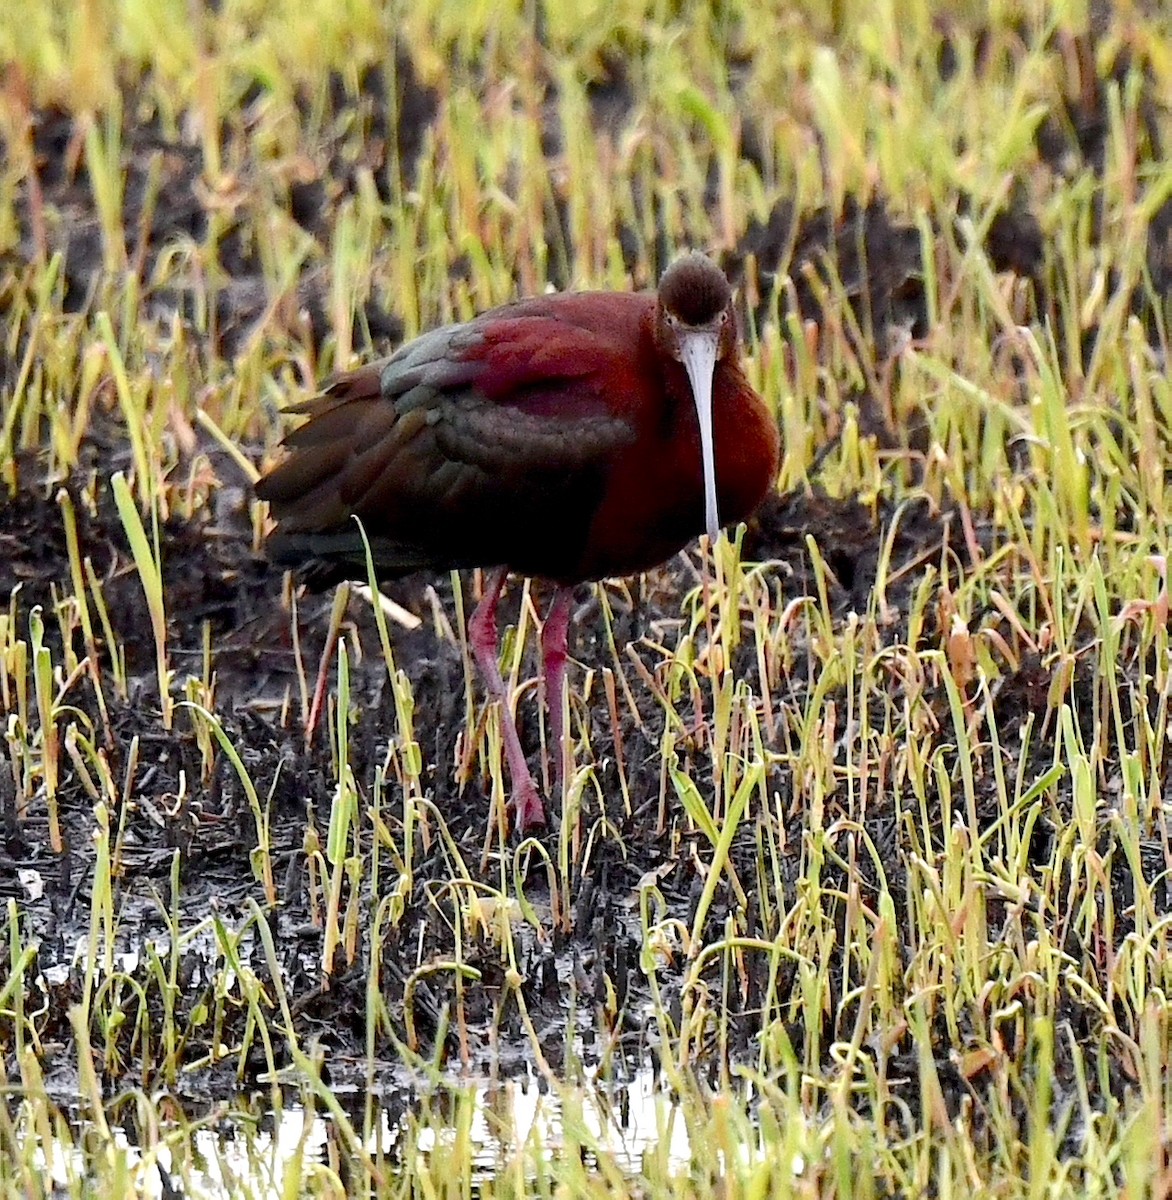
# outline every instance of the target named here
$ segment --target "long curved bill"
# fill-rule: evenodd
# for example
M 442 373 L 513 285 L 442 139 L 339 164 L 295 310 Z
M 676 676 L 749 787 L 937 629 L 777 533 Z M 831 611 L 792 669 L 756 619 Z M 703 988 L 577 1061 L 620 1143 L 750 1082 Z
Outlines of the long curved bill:
M 705 497 L 706 529 L 709 538 L 714 544 L 719 535 L 720 527 L 717 510 L 712 409 L 713 378 L 718 348 L 718 334 L 706 329 L 689 329 L 679 335 L 680 357 L 690 380 L 700 430 Z

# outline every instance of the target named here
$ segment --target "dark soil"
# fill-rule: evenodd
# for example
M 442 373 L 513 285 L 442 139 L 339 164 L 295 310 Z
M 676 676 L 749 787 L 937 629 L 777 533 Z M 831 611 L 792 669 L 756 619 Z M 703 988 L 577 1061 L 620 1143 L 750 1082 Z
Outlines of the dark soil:
M 163 939 L 172 905 L 185 928 L 212 911 L 240 923 L 250 900 L 264 900 L 249 857 L 256 840 L 241 782 L 222 754 L 205 773 L 191 719 L 181 710 L 171 733 L 162 732 L 149 618 L 107 483 L 125 454 L 117 431 L 88 445 L 82 466 L 68 481 L 45 481 L 35 459 L 21 463 L 20 489 L 0 502 L 0 595 L 23 631 L 33 605 L 44 606 L 55 662 L 62 652 L 53 611 L 70 577 L 57 486 L 74 496 L 82 553 L 91 557 L 127 659 L 128 695 L 114 691 L 108 646 L 100 646 L 105 714 L 89 681 L 76 682 L 69 699 L 99 740 L 125 796 L 111 820 L 122 832 L 117 905 L 127 950 Z M 364 1057 L 370 914 L 364 913 L 358 958 L 321 984 L 321 932 L 308 905 L 307 817 L 324 832 L 335 788 L 335 765 L 325 735 L 307 750 L 298 720 L 298 671 L 282 579 L 253 548 L 246 487 L 213 447 L 202 447 L 222 480 L 211 510 L 162 529 L 169 654 L 178 681 L 201 672 L 206 637 L 213 649 L 217 713 L 262 797 L 271 797 L 271 838 L 279 905 L 268 915 L 301 1037 L 317 1037 L 338 1080 Z M 541 943 L 527 924 L 516 926 L 523 994 L 551 1064 L 564 1053 L 569 984 L 577 990 L 583 1052 L 589 1056 L 611 1032 L 633 1056 L 653 1046 L 634 897 L 641 878 L 654 871 L 672 916 L 690 921 L 702 888 L 683 811 L 668 787 L 666 831 L 658 831 L 662 707 L 638 693 L 639 723 L 629 713 L 621 729 L 631 811 L 622 806 L 614 736 L 603 705 L 583 713 L 613 835 L 599 839 L 571 882 L 575 903 L 567 928 Z M 724 262 L 734 280 L 755 286 L 754 322 L 774 319 L 770 296 L 789 277 L 780 312 L 823 323 L 822 294 L 845 297 L 863 334 L 853 349 L 876 366 L 928 331 L 920 228 L 878 196 L 851 197 L 841 212 L 803 212 L 781 195 L 766 219 L 751 226 Z M 94 858 L 92 800 L 67 762 L 59 795 L 67 852 L 50 852 L 43 798 L 18 797 L 10 771 L 0 772 L 0 897 L 15 899 L 39 945 L 33 1008 L 46 1004 L 41 1041 L 70 1045 L 69 1008 L 81 995 L 73 948 L 87 927 Z M 384 197 L 409 183 L 438 101 L 417 79 L 407 50 L 397 47 L 393 69 L 362 73 L 356 88 L 334 79 L 319 115 L 324 151 L 313 173 L 288 184 L 289 212 L 314 237 L 325 237 L 328 210 L 355 188 L 360 169 L 372 170 Z M 457 779 L 465 712 L 465 665 L 458 645 L 434 631 L 432 600 L 454 621 L 451 581 L 412 577 L 386 591 L 425 620 L 415 631 L 393 630 L 397 663 L 411 679 L 428 789 L 470 871 L 479 875 L 490 801 L 480 772 Z M 787 598 L 816 594 L 806 538 L 813 537 L 833 575 L 833 616 L 867 611 L 882 549 L 897 515 L 888 504 L 833 498 L 813 487 L 766 504 L 746 536 L 746 557 L 771 562 Z M 65 251 L 64 307 L 83 310 L 101 277 L 102 247 L 91 188 L 75 152 L 74 118 L 52 110 L 34 115 L 37 183 L 20 198 L 18 265 Z M 124 146 L 129 261 L 146 277 L 160 252 L 182 236 L 202 244 L 213 236 L 200 196 L 200 151 L 146 123 L 128 128 Z M 418 846 L 406 910 L 381 947 L 383 989 L 398 1039 L 407 1039 L 404 963 L 445 960 L 455 953 L 447 910 L 431 890 L 452 877 L 440 838 Z M 889 640 L 906 639 L 906 614 L 926 570 L 945 561 L 965 565 L 972 550 L 957 515 L 920 504 L 900 513 L 888 565 Z M 463 991 L 471 1067 L 503 1072 L 532 1065 L 517 1005 L 508 1002 L 499 948 L 483 942 L 462 948 L 482 979 Z M 654 642 L 675 637 L 683 597 L 700 579 L 695 560 L 683 556 L 611 598 L 618 639 L 655 672 Z M 255 253 L 232 221 L 214 234 L 224 283 L 210 327 L 191 331 L 208 356 L 231 354 L 271 300 Z M 351 738 L 353 772 L 367 804 L 396 719 L 369 610 L 354 600 L 349 611 L 364 651 L 351 673 L 360 718 Z M 1068 86 L 1037 143 L 1046 170 L 1102 169 L 1103 82 L 1081 77 Z M 1021 191 L 990 224 L 984 247 L 994 267 L 1027 280 L 1038 317 L 1051 317 L 1045 232 Z M 414 987 L 411 1011 L 422 1055 L 456 1062 L 464 1052 L 448 1019 L 456 993 L 446 974 Z M 996 710 L 1003 731 L 1047 709 L 1051 668 L 1028 655 L 998 683 Z M 589 94 L 596 123 L 618 130 L 630 119 L 633 83 L 623 54 L 601 54 Z M 903 901 L 907 851 L 890 802 L 868 810 L 865 827 L 897 908 Z M 1172 273 L 1167 205 L 1149 229 L 1150 286 L 1134 298 L 1155 339 Z M 595 594 L 583 591 L 574 628 L 572 682 L 612 663 Z M 758 1031 L 764 964 L 749 958 L 743 992 L 733 1001 L 734 1055 L 747 1051 Z M 770 783 L 791 823 L 783 876 L 798 878 L 804 803 L 788 773 L 776 766 Z M 182 961 L 180 1015 L 189 1019 L 212 993 L 208 948 L 191 947 Z M 311 679 L 324 641 L 331 598 L 301 598 L 299 641 Z M 369 298 L 356 313 L 374 349 L 395 343 L 403 328 L 382 298 Z M 311 275 L 290 300 L 320 342 L 329 329 L 323 285 Z M 709 713 L 679 706 L 693 739 L 678 746 L 684 767 L 702 755 Z M 955 1073 L 947 1040 L 940 1041 L 940 1078 L 952 1110 L 975 1088 Z M 538 709 L 531 695 L 519 706 L 523 740 L 540 778 Z M 758 848 L 749 822 L 731 852 L 741 878 L 755 879 Z M 1091 1038 L 1100 1019 L 1073 993 L 1062 1016 Z M 785 696 L 800 711 L 810 673 L 800 646 Z M 1029 772 L 1053 761 L 1053 720 L 1032 743 Z M 954 211 L 930 214 L 935 230 L 951 231 L 976 202 L 959 196 Z M 165 316 L 192 313 L 192 296 L 181 287 L 160 299 Z M 707 930 L 716 936 L 738 900 L 721 889 Z M 853 868 L 867 890 L 881 886 L 876 861 L 860 852 Z M 531 901 L 548 904 L 544 873 L 534 859 L 525 887 Z M 765 135 L 746 119 L 743 153 L 759 163 Z M 952 33 L 941 31 L 941 73 L 959 70 Z M 660 977 L 669 1003 L 679 1006 L 682 963 Z M 1044 863 L 1053 827 L 1038 821 L 1034 862 Z M 1093 712 L 1090 680 L 1074 678 L 1081 715 Z M 1143 133 L 1158 158 L 1158 123 L 1145 103 Z M 824 875 L 828 905 L 847 874 L 831 864 Z M 550 239 L 570 238 L 564 211 L 553 205 Z M 760 896 L 750 893 L 745 923 L 765 928 Z M 581 821 L 585 831 L 603 814 L 589 789 Z M 239 1038 L 247 1014 L 234 1011 L 222 1037 Z M 993 54 L 1013 51 L 977 41 L 976 70 Z M 189 1057 L 207 1052 L 206 1037 L 192 1025 Z M 1158 845 L 1140 865 L 1154 876 L 1164 868 Z M 639 244 L 630 230 L 615 231 L 632 260 Z M 269 971 L 256 942 L 251 967 L 264 979 Z M 1062 61 L 1094 65 L 1081 44 Z M 946 630 L 929 626 L 920 636 L 938 647 Z M 518 588 L 512 588 L 501 619 L 514 619 Z M 377 1050 L 395 1061 L 396 1042 L 384 1035 Z M 1131 882 L 1114 878 L 1123 913 Z M 111 1088 L 130 1071 L 107 1063 Z M 758 670 L 745 646 L 735 669 Z M 499 880 L 499 863 L 490 857 L 483 878 Z M 402 811 L 392 782 L 386 812 Z M 647 214 L 667 242 L 651 196 Z M 1144 67 L 1121 59 L 1114 75 Z M 945 696 L 932 697 L 947 728 Z M 170 895 L 176 860 L 180 893 Z
M 280 575 L 253 552 L 242 500 L 197 522 L 169 521 L 162 534 L 170 658 L 180 677 L 200 669 L 205 623 L 210 627 L 219 716 L 261 796 L 271 796 L 272 855 L 280 905 L 269 917 L 300 1031 L 331 1047 L 335 1080 L 363 1058 L 367 942 L 353 965 L 340 960 L 326 990 L 320 978 L 321 930 L 311 919 L 304 843 L 308 813 L 319 831 L 326 827 L 336 779 L 325 738 L 306 751 L 298 719 L 279 720 L 279 703 L 296 685 L 296 667 Z M 191 722 L 180 715 L 171 734 L 161 731 L 147 609 L 103 475 L 80 476 L 66 483 L 78 509 L 82 553 L 92 556 L 126 653 L 131 695 L 116 699 L 104 658 L 108 720 L 103 720 L 88 684 L 76 685 L 71 700 L 103 738 L 114 779 L 128 779 L 125 807 L 112 815 L 124 829 L 118 872 L 120 934 L 128 951 L 165 937 L 164 913 L 177 904 L 183 925 L 212 910 L 237 923 L 263 895 L 248 858 L 257 838 L 236 773 L 222 756 L 205 775 Z M 669 790 L 667 832 L 656 833 L 662 711 L 649 699 L 639 705 L 645 729 L 628 719 L 622 731 L 632 812 L 621 806 L 609 720 L 598 708 L 586 714 L 606 808 L 618 836 L 596 842 L 585 873 L 573 874 L 571 927 L 543 945 L 526 925 L 516 927 L 524 996 L 552 1065 L 564 1054 L 567 980 L 602 1014 L 611 988 L 619 1009 L 600 1026 L 580 1015 L 584 1054 L 616 1022 L 621 1044 L 637 1061 L 655 1037 L 638 1016 L 649 999 L 639 962 L 641 934 L 630 903 L 642 876 L 655 871 L 672 914 L 691 921 L 701 888 L 681 807 Z M 41 937 L 38 962 L 53 1008 L 42 1038 L 70 1040 L 66 1014 L 81 985 L 72 950 L 87 925 L 93 861 L 93 808 L 76 774 L 67 770 L 58 797 L 68 849 L 60 858 L 48 849 L 44 799 L 33 798 L 29 817 L 18 818 L 10 776 L 0 775 L 4 838 L 0 851 L 0 895 L 20 902 L 28 931 Z M 836 614 L 865 609 L 892 514 L 811 492 L 780 498 L 764 508 L 746 537 L 746 552 L 774 563 L 788 597 L 814 593 L 805 537 L 813 534 L 837 580 L 831 596 Z M 474 773 L 462 789 L 456 782 L 457 738 L 464 725 L 464 674 L 459 648 L 427 624 L 393 634 L 398 663 L 410 677 L 416 699 L 416 731 L 427 761 L 427 793 L 443 814 L 466 864 L 478 871 L 490 806 L 483 780 Z M 0 512 L 0 595 L 16 591 L 13 607 L 22 628 L 32 604 L 53 605 L 52 583 L 69 578 L 60 510 L 48 490 L 32 479 Z M 384 995 L 405 1039 L 403 958 L 442 959 L 455 951 L 444 913 L 428 897 L 452 872 L 437 840 L 418 848 L 408 909 L 382 947 Z M 515 1005 L 507 1004 L 499 950 L 481 943 L 463 950 L 483 979 L 465 990 L 464 1013 L 474 1034 L 470 1065 L 486 1071 L 524 1069 L 531 1053 Z M 353 667 L 352 690 L 362 716 L 351 739 L 351 764 L 366 801 L 396 719 L 368 608 L 355 600 L 350 609 L 368 656 Z M 682 557 L 646 579 L 628 607 L 612 592 L 617 635 L 654 670 L 655 656 L 641 638 L 660 640 L 698 576 L 696 563 Z M 927 566 L 964 553 L 953 518 L 921 506 L 901 515 L 888 571 L 903 578 L 887 597 L 903 613 Z M 1005 730 L 1044 705 L 1051 674 L 1035 659 L 1002 681 L 997 717 Z M 878 805 L 865 822 L 893 897 L 903 896 L 904 854 L 891 807 Z M 596 604 L 586 588 L 574 633 L 574 680 L 611 662 Z M 440 976 L 413 989 L 412 1024 L 427 1057 L 455 994 Z M 792 822 L 784 874 L 798 878 L 803 802 L 783 771 L 770 780 Z M 411 578 L 388 589 L 395 599 L 426 617 L 433 587 L 448 614 L 454 612 L 448 581 Z M 184 958 L 182 1012 L 206 1003 L 212 982 L 205 950 L 191 949 Z M 302 599 L 300 635 L 311 671 L 323 644 L 330 599 Z M 752 968 L 731 1023 L 747 1052 L 767 980 Z M 751 823 L 733 845 L 733 861 L 743 880 L 755 879 L 756 846 Z M 542 767 L 535 703 L 521 704 L 522 732 L 534 768 Z M 544 872 L 535 865 L 525 885 L 532 903 L 549 904 Z M 722 889 L 709 919 L 715 937 L 736 898 Z M 791 700 L 800 707 L 807 669 L 803 661 L 785 681 Z M 873 861 L 860 853 L 855 866 L 867 889 L 880 885 Z M 580 820 L 586 830 L 600 813 L 590 791 Z M 1035 744 L 1036 771 L 1049 764 L 1052 744 Z M 669 1000 L 683 977 L 667 970 L 660 978 Z M 754 891 L 746 918 L 751 928 L 764 926 Z M 459 1060 L 461 1047 L 448 1026 L 445 1055 Z M 1048 825 L 1039 823 L 1038 863 L 1045 862 Z M 898 616 L 888 632 L 893 642 L 907 635 Z M 44 884 L 43 895 L 30 894 L 27 871 Z M 684 719 L 702 723 L 707 714 L 682 706 Z M 747 648 L 735 669 L 756 670 Z M 253 966 L 263 977 L 268 969 L 255 946 Z M 395 813 L 399 793 L 391 787 L 386 810 Z M 498 869 L 490 859 L 485 878 L 491 884 Z M 180 892 L 170 894 L 176 861 Z M 1153 850 L 1152 876 L 1163 869 Z

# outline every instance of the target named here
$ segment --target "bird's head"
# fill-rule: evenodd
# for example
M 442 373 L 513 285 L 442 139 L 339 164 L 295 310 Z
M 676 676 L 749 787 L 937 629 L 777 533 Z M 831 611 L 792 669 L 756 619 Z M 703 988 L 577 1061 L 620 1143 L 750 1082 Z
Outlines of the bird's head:
M 700 432 L 705 493 L 706 530 L 710 539 L 715 542 L 720 528 L 717 510 L 712 417 L 713 378 L 717 362 L 736 353 L 737 330 L 730 285 L 723 272 L 705 255 L 693 252 L 675 261 L 661 278 L 657 297 L 655 339 L 661 352 L 679 361 L 684 367 L 690 383 Z

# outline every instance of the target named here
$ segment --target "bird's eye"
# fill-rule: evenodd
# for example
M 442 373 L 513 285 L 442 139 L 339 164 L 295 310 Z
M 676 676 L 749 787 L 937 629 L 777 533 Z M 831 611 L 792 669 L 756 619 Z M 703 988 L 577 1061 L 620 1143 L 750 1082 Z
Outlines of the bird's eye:
M 729 316 L 729 311 L 726 309 L 721 312 L 720 317 L 720 324 L 723 325 L 727 324 Z

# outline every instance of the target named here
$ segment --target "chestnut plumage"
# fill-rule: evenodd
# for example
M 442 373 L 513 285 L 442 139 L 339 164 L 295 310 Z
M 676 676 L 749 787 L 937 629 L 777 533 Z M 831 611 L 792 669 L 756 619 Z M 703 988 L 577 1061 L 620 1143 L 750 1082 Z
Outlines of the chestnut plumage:
M 681 257 L 663 274 L 657 294 L 565 293 L 522 300 L 419 336 L 389 358 L 333 378 L 320 396 L 294 410 L 311 418 L 285 438 L 288 455 L 256 484 L 277 523 L 267 548 L 274 562 L 297 568 L 312 587 L 366 575 L 365 551 L 353 517 L 361 518 L 380 578 L 393 578 L 419 569 L 491 568 L 485 598 L 470 622 L 470 641 L 494 697 L 506 699 L 497 664 L 495 609 L 507 572 L 545 578 L 559 586 L 541 637 L 555 744 L 563 767 L 562 706 L 570 586 L 584 581 L 636 573 L 661 563 L 700 534 L 746 518 L 775 484 L 780 463 L 777 422 L 742 374 L 731 290 L 722 272 L 703 254 Z M 545 816 L 505 702 L 501 713 L 518 827 L 541 823 Z

